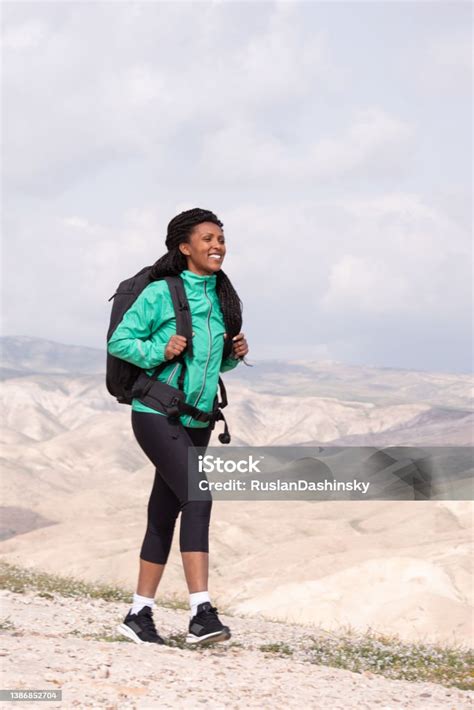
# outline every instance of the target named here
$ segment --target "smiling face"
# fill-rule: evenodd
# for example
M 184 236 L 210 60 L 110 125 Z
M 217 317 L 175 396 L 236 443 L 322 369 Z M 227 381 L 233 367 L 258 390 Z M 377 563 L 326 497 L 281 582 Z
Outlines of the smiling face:
M 180 252 L 185 255 L 187 259 L 187 269 L 199 275 L 210 275 L 219 271 L 226 253 L 225 240 L 223 232 L 221 228 L 212 222 L 202 222 L 195 227 L 191 233 L 188 242 L 184 242 L 179 245 Z

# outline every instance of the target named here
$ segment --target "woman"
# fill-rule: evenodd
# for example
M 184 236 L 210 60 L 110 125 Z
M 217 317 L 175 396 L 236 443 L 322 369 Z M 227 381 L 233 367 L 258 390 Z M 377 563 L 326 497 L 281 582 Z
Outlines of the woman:
M 157 376 L 159 380 L 176 387 L 182 364 L 178 356 L 185 357 L 184 390 L 187 403 L 211 413 L 217 391 L 219 373 L 233 369 L 248 352 L 248 345 L 242 331 L 242 304 L 230 281 L 221 269 L 226 251 L 222 222 L 212 212 L 196 208 L 183 212 L 172 219 L 168 226 L 166 242 L 168 252 L 154 264 L 151 274 L 152 279 L 179 274 L 183 282 L 191 313 L 193 334 L 191 358 L 186 351 L 186 338 L 176 334 L 176 319 L 169 289 L 165 280 L 153 280 L 141 293 L 125 314 L 108 341 L 108 352 L 151 373 L 161 363 L 172 360 Z M 187 641 L 194 644 L 222 641 L 230 638 L 230 629 L 221 623 L 208 593 L 209 526 L 212 500 L 188 500 L 188 475 L 196 475 L 197 457 L 194 447 L 208 447 L 212 426 L 185 414 L 175 421 L 137 399 L 132 400 L 132 428 L 138 443 L 155 467 L 155 478 L 148 505 L 148 523 L 140 554 L 138 582 L 131 609 L 119 627 L 120 632 L 137 643 L 165 643 L 157 632 L 153 619 L 154 597 L 168 558 L 177 516 L 181 511 L 180 548 L 190 601 L 190 620 Z M 188 471 L 188 446 L 192 454 L 189 467 L 195 467 L 195 471 Z

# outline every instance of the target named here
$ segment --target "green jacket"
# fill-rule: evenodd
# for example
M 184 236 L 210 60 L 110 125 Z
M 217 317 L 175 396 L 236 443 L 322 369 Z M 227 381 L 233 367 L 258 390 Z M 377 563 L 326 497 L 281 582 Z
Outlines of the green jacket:
M 181 274 L 191 313 L 193 333 L 193 356 L 184 355 L 186 366 L 184 381 L 184 391 L 187 403 L 211 413 L 218 386 L 219 373 L 234 369 L 240 360 L 232 357 L 223 358 L 225 325 L 216 290 L 216 275 L 199 275 L 185 269 Z M 107 349 L 110 354 L 142 368 L 151 376 L 153 369 L 165 360 L 165 348 L 171 336 L 176 334 L 176 320 L 170 292 L 166 281 L 160 280 L 149 283 L 125 314 L 108 341 Z M 171 362 L 156 378 L 176 387 L 181 363 Z M 184 426 L 202 428 L 209 426 L 209 422 L 200 422 L 186 414 L 179 419 Z M 146 406 L 135 397 L 132 401 L 132 410 L 162 414 Z

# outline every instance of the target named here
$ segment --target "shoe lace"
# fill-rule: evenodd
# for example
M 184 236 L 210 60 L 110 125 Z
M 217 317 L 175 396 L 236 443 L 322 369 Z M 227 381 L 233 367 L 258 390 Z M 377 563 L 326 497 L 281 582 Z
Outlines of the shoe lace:
M 141 620 L 143 628 L 148 632 L 154 635 L 158 635 L 152 615 L 152 611 L 147 611 L 141 615 Z
M 200 616 L 207 618 L 218 619 L 217 612 L 218 614 L 218 610 L 215 606 L 210 606 L 210 607 L 201 611 L 199 615 Z

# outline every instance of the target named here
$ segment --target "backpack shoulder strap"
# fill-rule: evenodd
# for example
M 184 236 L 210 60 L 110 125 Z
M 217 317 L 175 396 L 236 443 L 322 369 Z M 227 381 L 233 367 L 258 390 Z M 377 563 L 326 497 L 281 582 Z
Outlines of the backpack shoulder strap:
M 175 360 L 181 363 L 180 373 L 178 379 L 178 388 L 183 391 L 184 385 L 184 379 L 186 364 L 183 353 L 188 352 L 189 356 L 193 356 L 192 329 L 192 322 L 190 309 L 183 282 L 180 276 L 170 276 L 164 277 L 167 283 L 170 291 L 176 318 L 176 328 L 177 334 L 186 337 L 187 341 L 187 347 Z
M 164 278 L 168 284 L 175 312 L 177 327 L 176 325 L 177 334 L 186 337 L 187 341 L 187 345 L 186 350 L 191 357 L 193 355 L 192 332 L 192 320 L 188 300 L 185 291 L 183 282 L 180 276 L 168 276 Z

